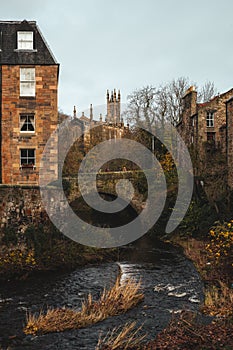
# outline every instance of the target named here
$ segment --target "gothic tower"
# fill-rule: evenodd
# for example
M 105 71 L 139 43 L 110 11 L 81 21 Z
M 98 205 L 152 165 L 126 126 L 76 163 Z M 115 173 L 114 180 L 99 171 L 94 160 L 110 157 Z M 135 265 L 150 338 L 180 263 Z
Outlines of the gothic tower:
M 116 90 L 115 88 L 114 91 L 111 92 L 111 96 L 110 98 L 109 90 L 107 90 L 107 97 L 106 95 L 107 101 L 107 111 L 106 122 L 112 124 L 119 124 L 121 123 L 120 112 L 120 107 L 121 99 L 120 90 L 119 90 L 117 95 Z

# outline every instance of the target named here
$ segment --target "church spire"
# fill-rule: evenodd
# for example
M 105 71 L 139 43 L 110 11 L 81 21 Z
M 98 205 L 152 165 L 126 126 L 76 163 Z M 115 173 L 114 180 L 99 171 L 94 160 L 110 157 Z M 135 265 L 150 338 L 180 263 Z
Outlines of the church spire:
M 74 106 L 73 113 L 73 118 L 76 118 L 77 117 L 76 106 Z
M 118 91 L 118 101 L 122 100 L 121 99 L 121 94 L 119 89 Z

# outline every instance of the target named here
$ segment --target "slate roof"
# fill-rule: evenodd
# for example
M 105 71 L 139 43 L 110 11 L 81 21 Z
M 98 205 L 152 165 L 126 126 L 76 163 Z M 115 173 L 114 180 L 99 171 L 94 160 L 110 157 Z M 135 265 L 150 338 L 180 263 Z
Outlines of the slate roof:
M 25 21 L 0 21 L 0 64 L 15 65 L 27 64 L 38 65 L 51 65 L 58 64 L 54 56 L 35 21 Z M 34 35 L 34 46 L 33 50 L 17 50 L 17 31 L 33 31 Z

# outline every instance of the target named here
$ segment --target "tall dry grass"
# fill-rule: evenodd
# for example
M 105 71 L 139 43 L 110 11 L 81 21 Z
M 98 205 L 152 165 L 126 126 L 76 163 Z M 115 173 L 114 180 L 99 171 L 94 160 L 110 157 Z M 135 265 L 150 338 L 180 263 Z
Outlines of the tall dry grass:
M 216 316 L 229 316 L 233 315 L 233 290 L 227 286 L 224 282 L 220 281 L 218 281 L 219 286 L 217 287 L 216 285 L 208 286 L 205 293 L 205 302 L 203 308 L 202 306 L 202 311 L 211 315 Z
M 98 301 L 94 301 L 92 296 L 90 293 L 87 298 L 82 304 L 81 310 L 79 311 L 67 308 L 57 309 L 49 309 L 45 314 L 41 312 L 37 315 L 29 314 L 27 317 L 27 323 L 24 329 L 25 334 L 36 334 L 40 333 L 43 334 L 51 332 L 59 332 L 72 329 L 82 328 L 103 320 L 109 317 L 123 313 L 132 308 L 142 301 L 144 297 L 140 290 L 142 284 L 131 279 L 126 280 L 122 285 L 120 282 L 120 277 L 118 277 L 113 287 L 108 290 L 104 289 L 103 293 Z
M 128 323 L 121 327 L 114 328 L 112 331 L 108 332 L 106 336 L 104 338 L 100 337 L 97 345 L 96 350 L 114 350 L 118 349 L 125 350 L 134 348 L 142 345 L 142 341 L 145 339 L 146 335 L 140 335 L 139 332 L 141 331 L 142 327 L 143 326 L 141 326 L 136 329 L 136 322 L 131 322 L 133 323 Z

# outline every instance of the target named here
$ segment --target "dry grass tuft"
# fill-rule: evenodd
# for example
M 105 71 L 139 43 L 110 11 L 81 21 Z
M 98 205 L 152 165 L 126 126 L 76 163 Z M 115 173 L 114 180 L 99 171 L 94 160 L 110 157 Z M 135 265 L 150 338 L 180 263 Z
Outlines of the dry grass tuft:
M 56 309 L 49 309 L 45 314 L 41 312 L 38 316 L 29 314 L 27 318 L 27 324 L 24 330 L 25 334 L 35 334 L 39 333 L 43 334 L 53 332 L 59 332 L 72 329 L 82 328 L 103 320 L 109 317 L 123 313 L 134 307 L 143 300 L 144 296 L 140 291 L 141 283 L 133 280 L 129 279 L 122 284 L 120 282 L 120 277 L 118 277 L 114 286 L 109 290 L 104 289 L 103 293 L 98 301 L 94 301 L 91 294 L 89 294 L 87 299 L 83 303 L 80 311 L 73 310 L 68 308 Z
M 215 286 L 216 285 L 210 286 L 208 287 L 205 293 L 205 303 L 203 307 L 202 306 L 202 311 L 209 314 L 213 316 L 229 316 L 233 315 L 233 290 L 227 286 L 224 282 L 220 281 L 218 281 L 219 287 Z
M 142 345 L 143 344 L 141 342 L 145 339 L 146 335 L 140 336 L 139 333 L 143 327 L 141 326 L 135 330 L 136 322 L 131 322 L 133 323 L 128 323 L 126 324 L 122 327 L 115 328 L 106 335 L 103 339 L 100 337 L 97 345 L 96 350 L 114 350 L 118 349 L 125 350 L 134 348 Z

